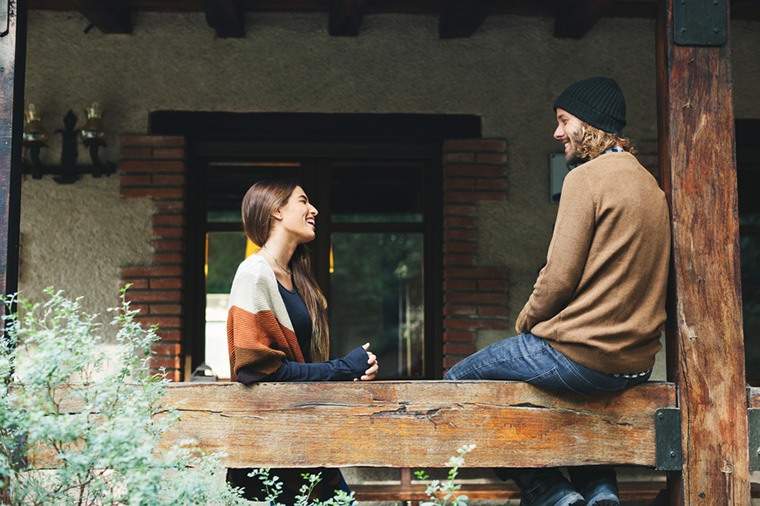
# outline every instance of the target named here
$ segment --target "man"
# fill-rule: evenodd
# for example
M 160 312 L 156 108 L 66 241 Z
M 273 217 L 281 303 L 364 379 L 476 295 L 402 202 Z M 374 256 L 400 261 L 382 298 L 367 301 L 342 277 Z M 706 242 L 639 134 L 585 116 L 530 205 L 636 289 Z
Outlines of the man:
M 631 142 L 620 135 L 625 124 L 625 102 L 622 92 L 613 79 L 598 77 L 573 83 L 554 102 L 557 124 L 553 137 L 564 145 L 565 157 L 573 168 L 566 176 L 545 266 L 540 272 L 531 295 L 515 322 L 519 335 L 493 344 L 457 363 L 447 374 L 446 379 L 489 379 L 522 380 L 546 389 L 589 396 L 610 394 L 647 381 L 660 346 L 659 337 L 665 318 L 665 304 L 670 252 L 670 223 L 666 199 L 653 176 L 637 161 Z M 611 467 L 569 468 L 570 482 L 556 469 L 503 470 L 499 475 L 513 478 L 522 491 L 521 505 L 568 505 L 610 506 L 619 505 L 615 472 Z

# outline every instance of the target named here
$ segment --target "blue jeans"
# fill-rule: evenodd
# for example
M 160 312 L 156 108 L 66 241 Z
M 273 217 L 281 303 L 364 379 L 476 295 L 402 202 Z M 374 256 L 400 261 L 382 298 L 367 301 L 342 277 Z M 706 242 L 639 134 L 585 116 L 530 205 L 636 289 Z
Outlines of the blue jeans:
M 560 393 L 569 392 L 591 397 L 618 392 L 647 381 L 650 374 L 633 378 L 612 375 L 590 369 L 570 359 L 550 346 L 546 340 L 530 333 L 522 334 L 496 342 L 460 361 L 447 372 L 444 378 L 450 380 L 516 380 L 523 381 L 544 389 Z M 546 481 L 556 479 L 561 475 L 557 469 L 521 469 L 496 471 L 501 479 L 513 478 L 521 489 L 526 502 L 531 502 L 530 496 L 535 490 L 534 484 L 542 480 Z M 592 482 L 603 480 L 615 483 L 615 473 L 613 467 L 593 466 L 583 466 L 569 469 L 573 484 L 579 491 L 585 488 Z

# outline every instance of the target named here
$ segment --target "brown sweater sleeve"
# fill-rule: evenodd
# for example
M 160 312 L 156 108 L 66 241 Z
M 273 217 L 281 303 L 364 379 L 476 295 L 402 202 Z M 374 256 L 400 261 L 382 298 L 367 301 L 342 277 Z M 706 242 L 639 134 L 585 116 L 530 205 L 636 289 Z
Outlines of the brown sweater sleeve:
M 571 299 L 583 272 L 594 232 L 595 220 L 595 206 L 591 190 L 582 172 L 571 171 L 566 177 L 563 185 L 557 218 L 547 256 L 547 263 L 540 272 L 532 293 L 517 319 L 516 328 L 518 333 L 529 331 L 534 326 L 557 315 Z

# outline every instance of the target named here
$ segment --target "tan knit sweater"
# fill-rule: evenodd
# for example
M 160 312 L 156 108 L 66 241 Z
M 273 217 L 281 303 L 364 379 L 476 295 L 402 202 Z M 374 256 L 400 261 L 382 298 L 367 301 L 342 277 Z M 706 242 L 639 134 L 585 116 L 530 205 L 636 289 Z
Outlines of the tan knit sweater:
M 545 265 L 538 277 L 532 294 L 516 321 L 517 332 L 529 331 L 549 341 L 551 346 L 573 360 L 592 369 L 608 373 L 627 373 L 645 371 L 653 366 L 655 355 L 660 348 L 659 335 L 666 318 L 665 309 L 670 249 L 670 221 L 666 199 L 653 176 L 628 152 L 616 152 L 602 155 L 574 169 L 567 175 L 563 186 L 557 218 Z

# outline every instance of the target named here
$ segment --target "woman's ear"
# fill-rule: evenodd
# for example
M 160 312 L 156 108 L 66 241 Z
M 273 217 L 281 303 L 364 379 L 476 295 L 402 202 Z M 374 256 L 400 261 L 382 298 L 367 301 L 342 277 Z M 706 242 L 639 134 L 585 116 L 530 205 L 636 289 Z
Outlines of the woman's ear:
M 272 214 L 272 218 L 278 221 L 280 221 L 283 219 L 282 216 L 280 209 L 276 209 Z

